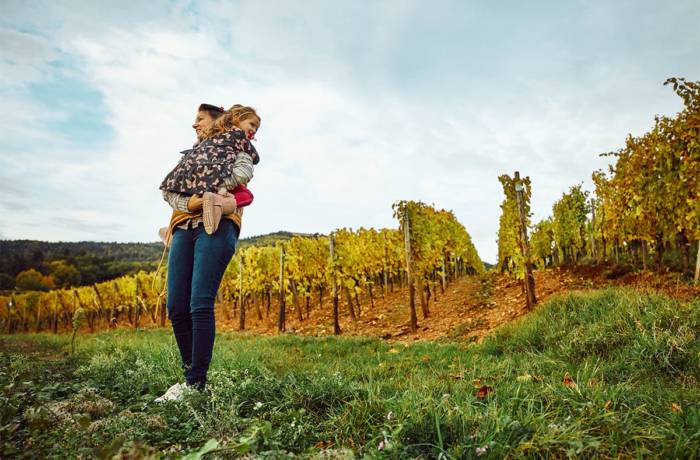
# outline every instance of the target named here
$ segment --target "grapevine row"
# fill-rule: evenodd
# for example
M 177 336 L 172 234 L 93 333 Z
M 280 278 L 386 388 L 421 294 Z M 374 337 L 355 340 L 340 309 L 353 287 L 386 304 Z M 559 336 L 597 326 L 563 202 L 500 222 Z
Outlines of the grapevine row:
M 674 117 L 656 116 L 653 129 L 639 137 L 628 136 L 624 146 L 616 152 L 602 154 L 615 160 L 606 171 L 597 170 L 591 175 L 596 189 L 593 197 L 579 185 L 573 186 L 554 203 L 551 216 L 534 225 L 530 245 L 533 263 L 540 267 L 552 265 L 575 263 L 581 260 L 602 261 L 614 258 L 615 262 L 629 261 L 646 269 L 653 259 L 659 272 L 674 262 L 664 257 L 671 250 L 680 257 L 676 269 L 687 274 L 692 274 L 691 260 L 695 249 L 695 281 L 700 277 L 700 82 L 689 82 L 681 78 L 671 78 L 666 81 L 683 100 L 685 108 Z M 511 178 L 500 176 L 506 196 L 502 209 L 498 240 L 500 269 L 522 277 L 523 258 L 517 240 Z M 530 182 L 526 181 L 526 195 L 529 215 Z
M 468 233 L 451 212 L 414 202 L 399 202 L 393 208 L 402 225 L 408 220 L 411 224 L 410 241 L 413 266 L 411 279 L 407 279 L 407 256 L 403 229 L 338 229 L 329 236 L 307 237 L 296 236 L 286 242 L 278 242 L 273 246 L 251 246 L 239 250 L 227 268 L 218 294 L 217 305 L 226 317 L 238 316 L 241 329 L 245 328 L 246 313 L 255 315 L 260 319 L 270 316 L 273 303 L 280 307 L 280 316 L 283 325 L 287 304 L 300 321 L 307 317 L 311 308 L 325 308 L 324 300 L 329 301 L 334 280 L 338 294 L 344 298 L 346 313 L 352 321 L 363 315 L 363 308 L 373 308 L 376 297 L 413 282 L 420 286 L 420 297 L 425 318 L 428 314 L 428 300 L 458 276 L 483 272 L 484 268 Z M 75 314 L 84 317 L 88 330 L 93 331 L 127 324 L 136 328 L 147 325 L 164 326 L 166 322 L 165 285 L 166 276 L 163 272 L 140 273 L 80 288 L 18 294 L 0 298 L 0 331 L 8 333 L 19 331 L 61 331 L 70 329 Z M 330 258 L 330 238 L 334 239 L 334 255 Z

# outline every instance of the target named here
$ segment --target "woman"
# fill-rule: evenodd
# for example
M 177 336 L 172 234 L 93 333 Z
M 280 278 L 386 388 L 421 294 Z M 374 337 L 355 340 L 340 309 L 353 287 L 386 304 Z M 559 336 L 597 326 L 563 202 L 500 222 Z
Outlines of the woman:
M 202 215 L 202 197 L 195 195 L 190 197 L 170 192 L 164 192 L 163 197 L 174 208 L 169 227 L 171 233 L 167 280 L 167 308 L 182 361 L 186 383 L 177 383 L 169 388 L 164 395 L 156 399 L 157 402 L 180 399 L 187 388 L 205 389 L 207 374 L 211 360 L 215 334 L 214 301 L 225 270 L 234 253 L 240 232 L 243 206 L 248 203 L 239 203 L 235 211 L 224 216 L 217 230 L 211 236 L 204 231 Z M 222 108 L 202 103 L 198 109 L 195 123 L 191 126 L 196 130 L 198 142 L 211 124 L 225 112 Z M 253 165 L 252 159 L 247 163 L 242 163 L 234 176 L 225 181 L 230 190 L 252 179 Z M 261 119 L 255 114 L 258 127 Z

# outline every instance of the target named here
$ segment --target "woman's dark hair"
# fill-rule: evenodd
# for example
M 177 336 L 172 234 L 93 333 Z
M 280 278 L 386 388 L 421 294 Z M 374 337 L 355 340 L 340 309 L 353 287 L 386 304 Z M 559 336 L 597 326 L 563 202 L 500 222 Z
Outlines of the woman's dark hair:
M 225 113 L 225 109 L 223 107 L 219 107 L 209 104 L 203 103 L 198 107 L 198 112 L 205 112 L 210 115 L 212 119 L 216 119 Z

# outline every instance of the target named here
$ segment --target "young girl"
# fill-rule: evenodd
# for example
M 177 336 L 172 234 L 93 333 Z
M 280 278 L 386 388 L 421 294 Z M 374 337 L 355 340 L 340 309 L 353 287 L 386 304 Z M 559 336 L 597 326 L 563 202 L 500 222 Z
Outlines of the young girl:
M 257 164 L 259 157 L 257 152 L 250 142 L 260 125 L 260 118 L 253 108 L 235 104 L 201 133 L 202 140 L 191 149 L 184 152 L 181 160 L 162 182 L 160 189 L 164 191 L 178 194 L 188 201 L 194 194 L 202 198 L 202 215 L 206 233 L 211 235 L 216 231 L 222 216 L 234 212 L 238 206 L 242 206 L 241 200 L 252 201 L 252 195 L 244 185 L 252 176 L 248 172 L 253 170 L 250 162 Z M 161 237 L 167 245 L 170 238 L 167 230 L 161 229 Z M 233 195 L 227 192 L 233 189 Z

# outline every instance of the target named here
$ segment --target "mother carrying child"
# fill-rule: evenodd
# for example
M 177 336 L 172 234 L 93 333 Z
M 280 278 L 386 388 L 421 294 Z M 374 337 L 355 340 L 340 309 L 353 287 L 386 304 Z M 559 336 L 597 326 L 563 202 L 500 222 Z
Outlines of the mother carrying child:
M 225 111 L 219 107 L 203 104 L 199 107 L 193 127 L 197 133 L 198 140 L 193 149 L 185 151 L 179 163 L 166 177 L 160 187 L 164 198 L 173 209 L 169 227 L 160 233 L 166 245 L 170 245 L 167 278 L 167 308 L 182 361 L 185 383 L 175 383 L 157 401 L 176 400 L 181 398 L 186 387 L 204 390 L 211 360 L 215 334 L 214 302 L 225 270 L 235 251 L 241 227 L 242 207 L 252 203 L 252 195 L 244 185 L 253 177 L 253 166 L 258 160 L 258 154 L 250 142 L 262 121 L 253 108 L 236 105 Z

